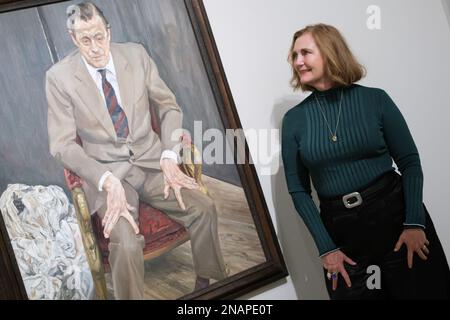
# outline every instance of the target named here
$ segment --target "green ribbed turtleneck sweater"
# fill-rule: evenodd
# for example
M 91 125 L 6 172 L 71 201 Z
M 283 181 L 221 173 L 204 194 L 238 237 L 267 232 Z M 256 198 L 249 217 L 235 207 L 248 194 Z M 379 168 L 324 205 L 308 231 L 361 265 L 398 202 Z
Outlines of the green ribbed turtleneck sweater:
M 385 173 L 393 170 L 393 159 L 402 175 L 406 212 L 405 225 L 425 226 L 425 217 L 422 205 L 423 176 L 418 152 L 407 125 L 398 108 L 384 90 L 354 84 L 345 88 L 334 88 L 324 91 L 315 91 L 298 105 L 287 112 L 283 119 L 282 134 L 282 154 L 288 189 L 292 197 L 295 207 L 311 233 L 321 255 L 337 249 L 321 221 L 318 210 L 311 197 L 310 177 L 319 196 L 330 197 L 346 194 L 362 189 Z M 334 131 L 337 122 L 340 100 L 343 93 L 340 123 L 337 132 L 338 142 L 331 142 L 331 135 L 314 95 L 318 98 L 332 131 Z

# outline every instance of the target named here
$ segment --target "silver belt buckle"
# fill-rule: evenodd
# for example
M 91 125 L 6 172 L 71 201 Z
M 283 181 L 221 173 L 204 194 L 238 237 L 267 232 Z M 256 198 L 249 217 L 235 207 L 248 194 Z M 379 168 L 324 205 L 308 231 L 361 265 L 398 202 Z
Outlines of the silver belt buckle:
M 355 192 L 346 195 L 342 197 L 343 202 L 346 208 L 350 209 L 358 206 L 362 204 L 363 202 L 361 195 L 357 192 Z M 351 203 L 349 200 L 353 198 L 356 198 L 356 201 Z

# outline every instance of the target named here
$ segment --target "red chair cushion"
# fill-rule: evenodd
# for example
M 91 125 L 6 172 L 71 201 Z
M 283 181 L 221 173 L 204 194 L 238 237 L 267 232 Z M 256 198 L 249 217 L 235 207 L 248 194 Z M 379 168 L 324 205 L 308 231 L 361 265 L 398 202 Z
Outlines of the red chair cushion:
M 82 185 L 82 181 L 81 178 L 71 171 L 67 169 L 64 169 L 64 174 L 67 187 L 72 191 L 75 188 L 80 187 L 81 189 Z

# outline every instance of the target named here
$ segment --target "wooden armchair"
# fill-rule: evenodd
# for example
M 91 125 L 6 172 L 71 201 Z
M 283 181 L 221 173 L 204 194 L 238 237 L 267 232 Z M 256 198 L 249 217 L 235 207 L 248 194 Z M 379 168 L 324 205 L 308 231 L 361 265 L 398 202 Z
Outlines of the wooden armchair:
M 67 169 L 64 170 L 66 183 L 71 192 L 72 197 L 89 266 L 91 270 L 94 282 L 96 293 L 96 299 L 107 299 L 107 293 L 105 277 L 104 273 L 110 271 L 108 260 L 109 251 L 108 246 L 109 240 L 104 238 L 101 224 L 101 220 L 97 214 L 90 215 L 85 196 L 82 186 L 83 182 L 76 174 Z M 189 240 L 189 236 L 186 228 L 171 219 L 164 213 L 141 201 L 139 211 L 139 222 L 140 232 L 144 237 L 145 241 L 144 256 L 144 260 L 151 260 L 167 252 Z M 201 164 L 194 164 L 193 159 L 199 156 L 198 151 L 187 136 L 182 136 L 182 148 L 180 154 L 183 164 L 180 165 L 181 170 L 186 174 L 194 178 L 200 186 L 202 192 L 208 193 L 206 188 L 201 179 Z M 157 118 L 152 107 L 149 108 L 152 115 L 152 126 L 154 131 L 159 134 L 159 124 L 153 120 Z

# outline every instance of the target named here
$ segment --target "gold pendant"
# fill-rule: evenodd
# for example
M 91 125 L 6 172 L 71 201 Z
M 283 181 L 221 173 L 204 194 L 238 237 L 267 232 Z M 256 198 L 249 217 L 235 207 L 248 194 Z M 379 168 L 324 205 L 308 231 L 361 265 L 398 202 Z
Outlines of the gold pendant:
M 331 139 L 333 142 L 337 142 L 337 140 L 338 140 L 336 135 L 335 135 L 331 137 Z

